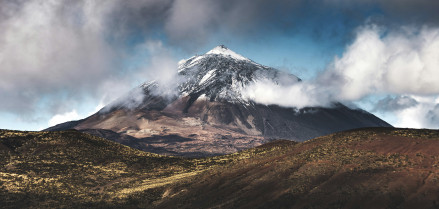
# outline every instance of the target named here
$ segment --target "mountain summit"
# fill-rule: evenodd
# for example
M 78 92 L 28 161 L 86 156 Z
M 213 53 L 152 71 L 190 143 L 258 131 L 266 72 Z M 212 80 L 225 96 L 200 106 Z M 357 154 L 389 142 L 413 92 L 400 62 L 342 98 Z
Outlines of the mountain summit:
M 218 46 L 206 53 L 207 54 L 215 54 L 219 55 L 228 56 L 235 59 L 240 60 L 250 61 L 250 60 L 246 58 L 241 55 L 240 55 L 229 49 L 225 46 L 224 45 L 220 45 Z
M 61 130 L 69 128 L 73 128 L 107 138 L 138 149 L 162 154 L 192 156 L 201 156 L 231 153 L 239 150 L 256 146 L 274 139 L 286 139 L 298 141 L 302 141 L 334 132 L 361 127 L 390 127 L 388 123 L 363 110 L 351 109 L 340 103 L 335 103 L 332 108 L 310 107 L 301 109 L 259 104 L 243 96 L 243 89 L 254 82 L 261 80 L 268 80 L 278 84 L 290 84 L 301 81 L 298 77 L 257 63 L 236 53 L 221 44 L 203 55 L 194 56 L 188 59 L 180 61 L 176 69 L 181 80 L 177 88 L 177 93 L 171 96 L 162 94 L 160 85 L 156 82 L 145 83 L 96 113 L 82 120 L 58 125 L 46 130 Z
M 216 47 L 210 51 L 203 55 L 198 56 L 194 56 L 189 59 L 180 61 L 178 69 L 179 75 L 185 78 L 183 83 L 179 87 L 180 93 L 189 95 L 191 101 L 198 99 L 199 96 L 206 97 L 211 101 L 225 101 L 234 103 L 238 102 L 245 103 L 249 103 L 248 99 L 242 96 L 242 89 L 252 82 L 262 79 L 272 80 L 276 83 L 285 82 L 294 83 L 300 80 L 296 76 L 282 72 L 273 68 L 267 67 L 254 62 L 249 59 L 242 56 L 221 45 Z

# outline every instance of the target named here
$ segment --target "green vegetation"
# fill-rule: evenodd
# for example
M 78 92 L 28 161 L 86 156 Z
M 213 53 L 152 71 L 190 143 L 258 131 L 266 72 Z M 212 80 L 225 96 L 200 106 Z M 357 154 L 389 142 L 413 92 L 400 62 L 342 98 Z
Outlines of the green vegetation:
M 70 208 L 74 207 L 115 208 L 259 208 L 357 208 L 362 207 L 401 208 L 415 206 L 419 208 L 436 206 L 439 202 L 439 146 L 439 130 L 421 130 L 378 128 L 348 131 L 317 138 L 303 143 L 297 143 L 289 141 L 276 141 L 248 150 L 224 156 L 194 159 L 162 156 L 141 151 L 97 137 L 72 130 L 59 132 L 27 132 L 0 130 L 0 201 L 2 208 Z

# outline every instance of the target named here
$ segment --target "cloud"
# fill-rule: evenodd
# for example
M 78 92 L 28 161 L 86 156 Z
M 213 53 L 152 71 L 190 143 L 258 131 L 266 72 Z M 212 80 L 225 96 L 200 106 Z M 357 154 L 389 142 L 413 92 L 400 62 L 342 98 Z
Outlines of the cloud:
M 111 97 L 111 103 L 107 105 L 104 111 L 107 111 L 114 107 L 122 106 L 126 108 L 131 109 L 138 107 L 143 103 L 146 96 L 144 87 L 147 87 L 150 94 L 171 100 L 178 94 L 178 87 L 180 83 L 184 81 L 184 77 L 179 75 L 177 69 L 177 60 L 169 49 L 165 47 L 161 41 L 155 41 L 149 40 L 136 46 L 133 53 L 140 56 L 134 59 L 141 59 L 138 61 L 134 61 L 138 64 L 133 68 L 139 68 L 134 70 L 133 77 L 141 79 L 136 81 L 142 84 L 128 91 L 124 88 L 116 88 L 118 92 Z M 145 82 L 145 78 L 149 78 L 147 82 Z M 111 81 L 107 85 L 112 86 Z M 110 98 L 106 98 L 107 102 Z M 126 91 L 121 91 L 123 89 Z
M 155 89 L 155 94 L 163 96 L 172 97 L 176 95 L 178 91 L 178 87 L 180 83 L 182 83 L 184 78 L 177 73 L 178 61 L 169 49 L 165 47 L 161 41 L 148 41 L 143 44 L 138 46 L 138 50 L 143 51 L 147 51 L 149 55 L 146 59 L 147 64 L 146 64 L 141 67 L 145 68 L 138 71 L 141 73 L 137 77 L 145 77 L 149 78 L 154 81 L 158 84 L 159 88 Z
M 417 94 L 422 95 L 435 94 L 439 93 L 439 50 L 439 28 L 435 28 L 423 27 L 419 29 L 416 27 L 403 27 L 395 31 L 386 31 L 374 25 L 367 25 L 359 29 L 355 40 L 346 50 L 340 58 L 336 58 L 328 70 L 321 76 L 324 78 L 339 78 L 335 80 L 341 85 L 335 87 L 340 90 L 340 99 L 353 100 L 361 98 L 369 94 L 374 93 Z
M 217 10 L 220 5 L 219 1 L 187 0 L 189 1 L 176 1 L 172 6 L 170 14 L 169 19 L 165 24 L 165 28 L 169 34 L 172 39 L 180 41 L 185 40 L 192 40 L 203 43 L 209 35 L 212 26 L 217 24 L 216 21 L 218 21 L 221 14 Z
M 409 23 L 415 24 L 421 22 L 424 24 L 429 24 L 437 26 L 439 23 L 439 16 L 438 12 L 439 6 L 439 2 L 435 1 L 425 0 L 415 0 L 417 1 L 409 0 L 365 0 L 365 3 L 367 3 L 375 5 L 379 5 L 380 7 L 390 18 L 398 20 L 404 20 L 406 24 Z
M 271 105 L 273 104 L 288 107 L 302 108 L 307 107 L 314 106 L 318 106 L 322 107 L 331 105 L 331 101 L 327 94 L 324 94 L 323 89 L 316 85 L 305 81 L 285 85 L 277 83 L 272 80 L 262 79 L 248 85 L 243 91 L 243 96 L 255 102 L 267 105 Z
M 246 95 L 255 101 L 265 104 L 274 104 L 299 108 L 310 106 L 327 106 L 336 101 L 347 102 L 357 101 L 371 95 L 382 94 L 425 96 L 439 94 L 439 28 L 421 27 L 411 27 L 407 26 L 396 29 L 389 29 L 381 28 L 375 25 L 366 25 L 358 28 L 355 40 L 348 46 L 341 57 L 335 57 L 332 63 L 328 65 L 327 69 L 320 74 L 313 80 L 296 83 L 289 85 L 280 85 L 274 82 L 266 81 L 258 81 L 246 89 Z M 387 97 L 376 104 L 375 111 L 392 111 L 406 109 L 418 105 L 417 101 L 409 96 L 396 96 L 395 98 Z
M 367 21 L 387 27 L 396 27 L 396 25 L 416 25 L 423 24 L 433 27 L 439 26 L 439 3 L 428 0 L 413 1 L 409 0 L 363 0 L 357 1 L 335 0 L 326 0 L 310 2 L 299 0 L 275 0 L 271 1 L 257 0 L 225 0 L 221 1 L 209 0 L 178 0 L 170 2 L 166 2 L 163 23 L 166 34 L 174 44 L 185 47 L 191 51 L 195 50 L 201 45 L 207 42 L 214 37 L 222 35 L 221 40 L 243 38 L 247 40 L 254 38 L 260 40 L 275 34 L 285 34 L 289 36 L 293 36 L 300 33 L 304 33 L 318 39 L 332 38 L 345 43 L 352 38 L 351 30 Z
M 368 11 L 372 10 L 376 10 L 380 11 L 379 18 L 388 23 L 391 21 L 396 22 L 399 24 L 412 24 L 420 22 L 424 24 L 431 24 L 435 25 L 439 24 L 439 15 L 437 12 L 439 8 L 439 2 L 435 1 L 427 0 L 415 0 L 417 1 L 409 0 L 359 0 L 355 1 L 347 0 L 323 0 L 326 4 L 338 7 L 345 10 L 360 9 Z
M 432 109 L 427 112 L 426 116 L 429 126 L 435 128 L 439 128 L 439 104 L 436 104 Z
M 58 124 L 70 121 L 82 119 L 98 111 L 104 107 L 105 106 L 101 101 L 94 109 L 94 110 L 85 114 L 79 114 L 77 110 L 76 109 L 70 110 L 72 111 L 65 112 L 58 114 L 53 115 L 49 120 L 47 125 L 50 127 L 50 126 L 54 126 Z M 40 130 L 45 128 L 47 127 L 41 127 Z
M 112 108 L 117 107 L 124 107 L 130 109 L 132 109 L 139 106 L 143 103 L 145 96 L 143 89 L 139 87 L 140 88 L 135 88 L 128 92 L 127 92 L 123 95 L 104 107 L 103 111 L 106 112 L 111 110 Z
M 152 34 L 149 30 L 155 27 L 156 22 L 164 19 L 172 1 L 123 1 L 119 0 L 99 1 L 66 1 L 40 0 L 18 1 L 0 0 L 0 27 L 2 31 L 0 35 L 0 97 L 4 98 L 0 104 L 0 112 L 14 113 L 24 118 L 31 118 L 43 112 L 50 114 L 60 114 L 72 109 L 80 103 L 94 98 L 96 104 L 100 100 L 108 103 L 132 88 L 134 84 L 150 79 L 147 73 L 141 74 L 140 70 L 147 71 L 155 71 L 158 67 L 148 68 L 149 63 L 135 69 L 125 67 L 133 55 L 131 51 L 141 45 L 148 36 L 141 35 Z M 146 76 L 141 79 L 137 76 Z
M 388 96 L 380 100 L 376 103 L 374 108 L 373 111 L 390 112 L 406 109 L 412 107 L 413 107 L 419 104 L 415 99 L 409 96 L 404 95 L 404 96 L 399 95 L 395 97 Z
M 395 110 L 394 113 L 397 119 L 395 125 L 399 127 L 424 128 L 435 128 L 435 129 L 439 128 L 439 97 L 435 96 L 410 96 L 417 101 L 416 105 L 401 109 Z
M 72 111 L 61 114 L 57 114 L 55 115 L 49 120 L 48 125 L 51 126 L 52 126 L 69 121 L 77 120 L 81 119 L 80 115 L 78 114 L 76 110 L 72 110 Z
M 24 113 L 28 112 L 30 114 L 36 110 L 37 103 L 46 95 L 59 94 L 62 90 L 74 98 L 81 97 L 83 93 L 95 88 L 110 74 L 116 70 L 112 65 L 118 53 L 105 41 L 105 29 L 104 22 L 107 8 L 111 7 L 110 3 L 101 5 L 94 2 L 89 3 L 64 1 L 21 1 L 17 4 L 10 1 L 2 2 L 2 15 L 7 18 L 0 20 L 2 31 L 0 35 L 0 66 L 1 70 L 0 85 L 0 97 L 7 98 L 0 103 L 0 111 L 6 111 Z
M 376 102 L 372 111 L 379 114 L 383 114 L 384 117 L 388 116 L 392 116 L 394 123 L 393 125 L 400 127 L 419 128 L 439 128 L 439 97 L 435 96 L 428 96 L 406 95 L 399 95 L 395 96 L 388 96 Z
M 286 26 L 291 26 L 289 17 L 303 6 L 300 0 L 289 1 L 283 0 L 277 0 L 268 2 L 261 0 L 241 0 L 237 1 L 229 0 L 220 1 L 210 0 L 190 0 L 180 1 L 176 0 L 172 5 L 168 17 L 164 23 L 166 32 L 172 40 L 180 45 L 184 45 L 188 41 L 192 48 L 206 42 L 212 36 L 219 34 L 232 34 L 235 36 L 253 36 L 258 34 L 265 35 L 271 31 L 277 32 L 284 31 Z

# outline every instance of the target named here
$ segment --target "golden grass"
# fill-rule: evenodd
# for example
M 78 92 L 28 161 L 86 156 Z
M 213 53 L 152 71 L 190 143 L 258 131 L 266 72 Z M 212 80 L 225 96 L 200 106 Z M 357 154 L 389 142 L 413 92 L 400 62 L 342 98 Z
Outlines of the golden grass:
M 129 188 L 125 188 L 117 192 L 117 198 L 124 198 L 133 193 L 140 192 L 150 189 L 176 183 L 186 178 L 192 177 L 202 172 L 200 171 L 195 171 L 191 172 L 178 174 L 163 178 L 151 179 L 146 179 L 142 181 L 137 185 L 133 186 Z

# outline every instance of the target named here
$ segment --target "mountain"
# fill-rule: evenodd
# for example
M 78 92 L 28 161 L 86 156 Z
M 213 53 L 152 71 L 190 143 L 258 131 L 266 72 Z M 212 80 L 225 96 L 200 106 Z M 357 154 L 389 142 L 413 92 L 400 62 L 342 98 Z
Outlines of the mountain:
M 72 128 L 94 134 L 146 151 L 168 155 L 195 156 L 204 156 L 231 153 L 244 149 L 254 147 L 275 139 L 285 139 L 297 141 L 302 141 L 327 134 L 350 129 L 364 127 L 391 127 L 388 123 L 363 110 L 349 108 L 340 103 L 334 103 L 331 108 L 317 107 L 310 107 L 299 109 L 259 104 L 243 96 L 243 90 L 254 82 L 261 80 L 269 80 L 278 85 L 293 84 L 301 81 L 298 77 L 257 63 L 234 52 L 224 46 L 218 46 L 205 54 L 194 56 L 186 60 L 180 61 L 177 68 L 178 73 L 176 77 L 177 87 L 172 93 L 160 83 L 153 81 L 142 85 L 105 107 L 95 114 L 82 120 L 58 125 L 46 130 L 64 130 Z
M 422 129 L 368 128 L 335 133 L 299 143 L 287 140 L 277 140 L 258 147 L 227 155 L 203 158 L 194 158 L 169 157 L 144 152 L 98 137 L 73 130 L 54 132 L 28 132 L 0 130 L 0 198 L 1 208 L 438 208 L 439 204 L 439 131 Z

